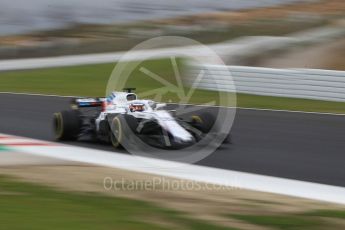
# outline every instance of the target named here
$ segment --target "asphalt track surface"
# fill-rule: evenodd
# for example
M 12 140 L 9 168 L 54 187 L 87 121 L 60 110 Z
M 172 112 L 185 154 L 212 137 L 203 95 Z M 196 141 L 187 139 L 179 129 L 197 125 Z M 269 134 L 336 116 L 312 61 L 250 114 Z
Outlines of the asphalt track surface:
M 259 174 L 341 186 L 345 186 L 345 116 L 318 114 L 299 113 L 238 109 L 232 130 L 233 144 L 224 145 L 215 152 L 196 164 L 225 169 L 228 169 Z M 0 94 L 0 132 L 51 141 L 53 140 L 52 127 L 52 113 L 69 108 L 69 98 L 37 96 L 6 94 Z M 98 149 L 113 151 L 113 147 L 96 143 L 82 142 L 69 142 L 69 144 Z M 216 108 L 209 108 L 211 111 Z

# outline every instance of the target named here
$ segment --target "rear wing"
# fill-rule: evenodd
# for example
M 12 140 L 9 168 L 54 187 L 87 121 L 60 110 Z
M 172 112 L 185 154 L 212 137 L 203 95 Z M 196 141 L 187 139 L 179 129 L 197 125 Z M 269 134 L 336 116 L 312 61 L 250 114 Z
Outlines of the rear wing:
M 73 108 L 90 107 L 101 107 L 104 101 L 106 101 L 106 98 L 75 98 L 77 99 L 72 99 L 71 103 L 71 107 Z

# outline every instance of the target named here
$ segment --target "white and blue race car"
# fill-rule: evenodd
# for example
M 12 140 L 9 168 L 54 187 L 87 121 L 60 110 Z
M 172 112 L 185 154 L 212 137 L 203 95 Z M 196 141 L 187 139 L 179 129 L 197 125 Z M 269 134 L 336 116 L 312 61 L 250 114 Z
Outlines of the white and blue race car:
M 202 112 L 184 117 L 177 116 L 175 110 L 166 110 L 166 104 L 158 103 L 151 100 L 142 100 L 138 99 L 136 94 L 132 92 L 136 88 L 127 88 L 122 92 L 112 92 L 107 98 L 81 98 L 73 99 L 71 109 L 62 111 L 54 114 L 53 125 L 56 140 L 77 140 L 86 137 L 110 143 L 117 148 L 123 146 L 125 142 L 135 136 L 147 144 L 156 147 L 171 149 L 181 148 L 192 145 L 202 139 L 211 129 L 215 121 L 214 116 L 206 112 Z

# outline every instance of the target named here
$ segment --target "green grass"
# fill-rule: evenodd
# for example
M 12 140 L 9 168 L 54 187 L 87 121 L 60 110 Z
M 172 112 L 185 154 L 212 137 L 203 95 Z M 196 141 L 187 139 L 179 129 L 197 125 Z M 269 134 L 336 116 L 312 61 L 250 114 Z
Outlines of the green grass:
M 105 94 L 105 88 L 108 79 L 114 66 L 113 64 L 103 64 L 99 65 L 79 66 L 73 67 L 55 68 L 8 72 L 0 73 L 0 90 L 2 91 L 39 93 L 48 94 L 68 95 L 91 96 L 101 96 Z
M 93 193 L 82 193 L 58 191 L 48 187 L 24 182 L 19 182 L 7 177 L 0 176 L 0 229 L 33 229 L 37 230 L 44 229 L 71 229 L 75 230 L 100 229 L 150 229 L 154 230 L 163 229 L 174 229 L 178 228 L 203 230 L 204 229 L 226 229 L 201 221 L 186 217 L 181 213 L 172 210 L 161 208 L 146 202 L 121 198 L 109 197 Z M 170 224 L 161 224 L 165 221 Z
M 98 64 L 96 65 L 89 65 L 55 68 L 30 70 L 5 72 L 0 73 L 0 91 L 50 94 L 65 95 L 90 96 L 105 96 L 107 83 L 115 64 Z M 321 112 L 345 113 L 345 103 L 300 99 L 252 95 L 244 94 L 237 94 L 237 107 L 244 107 L 270 109 L 291 110 Z M 146 91 L 162 87 L 162 84 L 142 73 L 139 68 L 144 67 L 157 74 L 173 84 L 176 84 L 174 73 L 170 60 L 145 61 L 135 68 L 126 82 L 125 76 L 121 75 L 115 87 L 116 90 L 121 90 L 123 86 L 137 87 L 139 94 Z M 193 103 L 200 104 L 209 102 L 214 100 L 218 104 L 220 103 L 219 98 L 230 94 L 220 93 L 204 90 L 196 90 L 193 96 L 188 103 Z M 175 93 L 167 92 L 162 97 L 158 99 L 165 102 L 181 102 Z M 232 105 L 226 103 L 221 105 Z M 150 96 L 146 97 L 156 99 Z
M 76 230 L 81 229 L 85 230 L 92 229 L 150 229 L 154 230 L 173 229 L 189 229 L 204 230 L 213 229 L 217 230 L 228 229 L 202 220 L 194 219 L 181 212 L 165 208 L 159 207 L 148 202 L 123 198 L 106 196 L 95 193 L 77 192 L 68 192 L 37 184 L 19 181 L 13 178 L 0 175 L 0 205 L 1 209 L 0 216 L 0 229 L 33 229 L 37 230 L 44 229 L 71 229 Z M 295 213 L 270 215 L 254 214 L 229 214 L 228 217 L 237 219 L 255 225 L 268 227 L 274 229 L 281 229 L 285 230 L 296 229 L 330 229 L 333 225 L 332 221 L 320 218 L 327 217 L 345 219 L 345 210 L 316 210 L 303 213 Z
M 337 218 L 341 219 L 345 219 L 345 210 L 318 210 L 310 212 L 304 214 L 304 215 L 309 216 L 324 217 Z
M 231 214 L 227 216 L 256 225 L 266 226 L 275 229 L 281 229 L 285 230 L 296 229 L 332 229 L 334 228 L 332 220 L 322 219 L 320 218 L 330 218 L 345 219 L 345 210 L 315 210 L 302 213 L 292 213 L 284 215 L 273 215 L 235 214 Z
M 270 227 L 274 229 L 281 229 L 285 230 L 296 229 L 316 229 L 322 225 L 322 223 L 318 220 L 305 217 L 293 216 L 263 215 L 231 215 L 232 218 L 235 218 L 252 224 L 265 226 Z

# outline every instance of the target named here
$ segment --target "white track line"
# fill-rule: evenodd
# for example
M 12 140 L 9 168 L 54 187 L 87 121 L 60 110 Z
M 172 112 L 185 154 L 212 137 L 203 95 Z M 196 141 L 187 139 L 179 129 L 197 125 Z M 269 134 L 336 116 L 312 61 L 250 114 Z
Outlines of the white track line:
M 15 147 L 14 150 L 35 155 L 55 158 L 59 159 L 99 165 L 109 167 L 123 169 L 138 172 L 171 177 L 233 187 L 292 196 L 323 201 L 341 204 L 345 204 L 345 188 L 341 187 L 281 178 L 253 174 L 195 165 L 186 164 L 162 160 L 146 158 L 123 154 L 85 148 L 65 145 L 55 145 L 50 146 L 35 146 Z M 23 137 L 9 136 L 15 138 L 21 138 Z
M 40 144 L 40 143 L 44 144 L 45 143 L 44 141 L 34 140 L 34 142 L 32 140 L 28 139 L 17 138 L 5 139 L 1 139 L 0 137 L 0 145 L 4 145 L 21 144 L 28 144 L 33 143 Z
M 28 93 L 6 92 L 0 92 L 0 94 L 18 95 L 35 96 L 52 97 L 71 98 L 81 97 L 83 96 L 72 96 L 56 95 L 45 94 L 33 93 Z
M 273 109 L 255 108 L 237 107 L 236 107 L 237 109 L 246 110 L 266 111 L 271 112 L 279 112 L 294 113 L 311 114 L 320 115 L 324 115 L 341 116 L 345 116 L 345 114 L 340 113 L 336 113 L 320 112 L 305 111 L 291 110 L 283 110 Z
M 212 105 L 205 105 L 185 104 L 180 104 L 183 105 L 188 105 L 201 106 L 219 108 L 233 108 L 243 110 L 263 111 L 274 112 L 296 113 L 308 114 L 323 115 L 341 116 L 345 116 L 345 114 L 339 113 L 316 112 L 308 111 L 288 110 L 269 109 L 259 108 L 239 107 L 227 107 Z M 0 94 L 18 95 L 37 96 L 52 97 L 71 98 L 81 97 L 82 98 L 84 96 L 71 96 L 51 95 L 47 94 L 29 93 L 24 93 L 6 92 L 0 92 Z M 172 104 L 176 104 L 174 103 L 169 103 Z
M 213 105 L 208 105 L 190 104 L 179 104 L 181 105 L 185 105 L 189 106 L 189 105 L 206 107 L 221 108 L 230 108 L 244 110 L 264 111 L 273 112 L 277 112 L 296 113 L 309 114 L 324 115 L 343 116 L 345 116 L 345 114 L 337 113 L 319 112 L 306 111 L 290 110 L 285 110 L 271 109 L 259 108 L 241 107 L 228 107 Z M 170 103 L 170 104 L 174 104 L 179 105 L 175 103 Z

